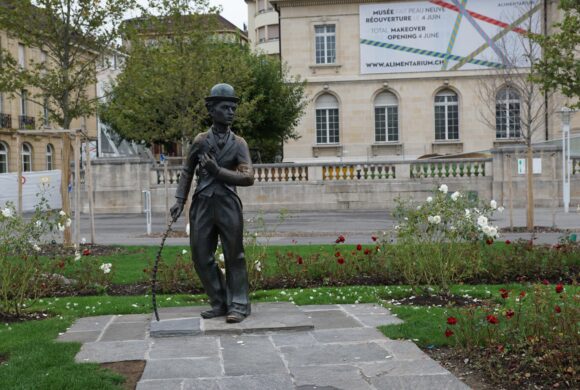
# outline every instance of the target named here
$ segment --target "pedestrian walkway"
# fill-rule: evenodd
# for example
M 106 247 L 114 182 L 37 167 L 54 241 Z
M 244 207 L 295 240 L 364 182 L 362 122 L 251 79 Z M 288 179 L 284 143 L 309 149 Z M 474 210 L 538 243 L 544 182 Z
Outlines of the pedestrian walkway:
M 291 303 L 257 303 L 252 306 L 253 314 L 240 324 L 226 324 L 224 318 L 205 320 L 200 317 L 201 307 L 177 307 L 160 309 L 160 322 L 151 319 L 151 315 L 115 315 L 81 318 L 59 337 L 59 341 L 77 341 L 83 344 L 75 359 L 79 362 L 93 362 L 100 363 L 133 360 L 146 360 L 145 370 L 137 386 L 138 390 L 171 389 L 208 390 L 315 390 L 444 389 L 468 389 L 468 387 L 424 353 L 412 342 L 387 339 L 377 330 L 376 326 L 401 323 L 399 319 L 380 305 L 358 304 L 296 306 Z

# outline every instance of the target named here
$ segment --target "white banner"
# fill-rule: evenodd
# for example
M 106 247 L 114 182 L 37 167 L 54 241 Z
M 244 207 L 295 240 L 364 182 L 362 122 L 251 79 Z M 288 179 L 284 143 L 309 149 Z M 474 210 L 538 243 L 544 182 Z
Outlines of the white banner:
M 433 0 L 424 1 L 360 4 L 360 57 L 362 74 L 498 68 L 509 66 L 528 67 L 530 62 L 523 57 L 527 31 L 540 32 L 541 1 L 537 0 Z M 539 58 L 539 51 L 534 55 Z
M 60 191 L 61 179 L 61 170 L 51 170 L 45 171 L 23 172 L 22 176 L 23 206 L 23 211 L 33 211 L 42 197 L 46 198 L 51 209 L 62 209 L 62 203 Z M 18 203 L 18 175 L 15 173 L 5 173 L 0 175 L 0 208 L 4 208 L 8 201 L 13 203 L 17 209 Z

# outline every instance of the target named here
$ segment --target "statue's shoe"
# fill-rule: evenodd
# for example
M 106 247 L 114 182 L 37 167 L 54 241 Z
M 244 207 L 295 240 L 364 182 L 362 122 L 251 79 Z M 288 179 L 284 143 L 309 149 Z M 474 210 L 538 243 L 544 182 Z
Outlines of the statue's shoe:
M 204 311 L 200 313 L 201 317 L 205 319 L 209 319 L 217 317 L 225 316 L 227 314 L 225 310 L 220 310 L 216 311 L 212 309 L 213 310 L 210 310 Z
M 227 314 L 226 318 L 226 322 L 229 323 L 239 323 L 243 321 L 246 317 L 245 315 L 238 312 L 231 312 Z

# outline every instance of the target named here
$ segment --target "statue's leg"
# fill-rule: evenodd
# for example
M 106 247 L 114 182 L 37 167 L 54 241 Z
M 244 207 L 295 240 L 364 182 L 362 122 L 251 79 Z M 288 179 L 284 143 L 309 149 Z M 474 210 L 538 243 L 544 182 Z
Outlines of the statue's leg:
M 190 213 L 190 244 L 192 252 L 192 258 L 195 269 L 203 285 L 205 291 L 209 298 L 212 309 L 217 313 L 224 313 L 227 309 L 227 299 L 225 282 L 222 273 L 215 260 L 215 252 L 217 247 L 218 231 L 214 221 L 214 202 L 212 198 L 199 196 L 194 199 Z
M 216 197 L 220 200 L 221 206 L 219 210 L 216 214 L 218 218 L 218 227 L 220 235 L 225 259 L 228 312 L 235 312 L 240 313 L 246 316 L 250 315 L 251 309 L 249 298 L 249 284 L 243 245 L 243 216 L 241 203 L 237 197 L 230 195 L 224 195 Z

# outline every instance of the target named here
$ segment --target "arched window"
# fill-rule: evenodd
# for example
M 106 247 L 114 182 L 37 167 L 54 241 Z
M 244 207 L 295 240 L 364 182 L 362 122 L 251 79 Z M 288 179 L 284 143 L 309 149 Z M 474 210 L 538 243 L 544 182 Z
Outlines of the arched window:
M 435 140 L 459 140 L 458 101 L 458 97 L 456 93 L 447 89 L 438 93 L 435 97 Z
M 54 160 L 54 148 L 51 144 L 47 144 L 46 149 L 46 170 L 53 170 L 54 168 L 53 164 Z
M 338 100 L 333 96 L 329 94 L 322 94 L 316 101 L 316 140 L 317 144 L 335 144 L 339 143 L 339 109 Z
M 8 151 L 8 147 L 4 142 L 0 142 L 0 173 L 7 173 L 8 171 L 8 156 L 9 158 Z
M 399 140 L 398 111 L 398 102 L 397 98 L 393 93 L 387 92 L 381 92 L 376 98 L 374 103 L 375 121 L 375 142 L 394 142 Z
M 28 172 L 32 171 L 32 147 L 27 143 L 23 143 L 22 146 L 21 156 L 22 160 L 22 171 L 24 172 Z
M 496 98 L 496 138 L 519 138 L 521 134 L 520 107 L 520 95 L 514 88 L 506 87 L 499 91 Z

